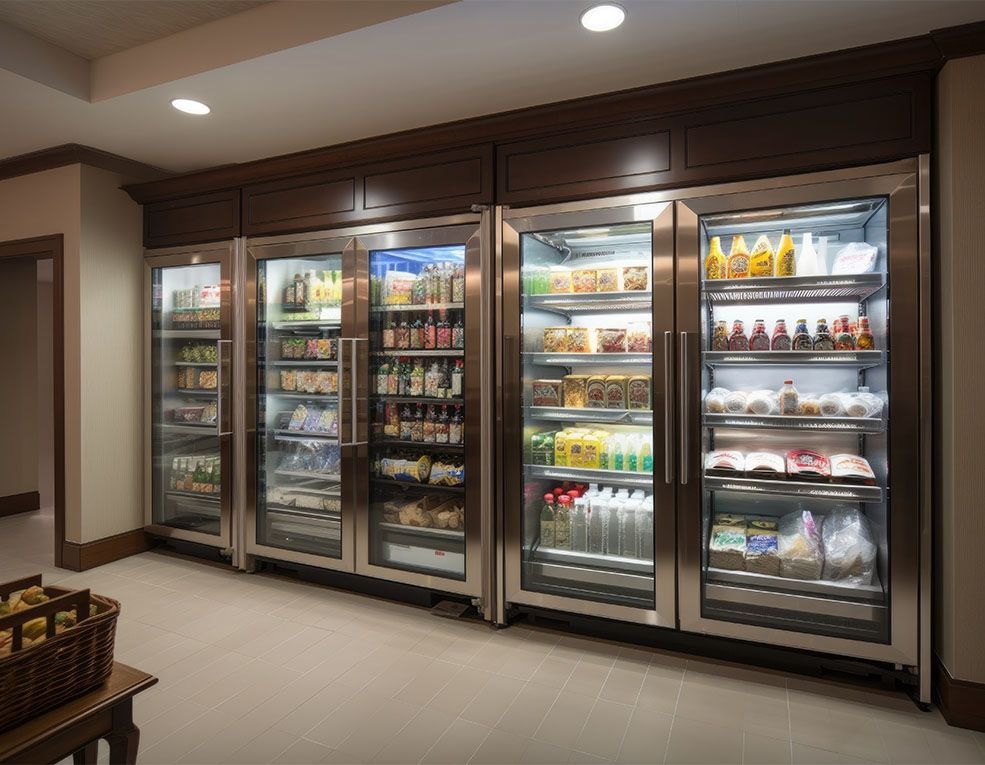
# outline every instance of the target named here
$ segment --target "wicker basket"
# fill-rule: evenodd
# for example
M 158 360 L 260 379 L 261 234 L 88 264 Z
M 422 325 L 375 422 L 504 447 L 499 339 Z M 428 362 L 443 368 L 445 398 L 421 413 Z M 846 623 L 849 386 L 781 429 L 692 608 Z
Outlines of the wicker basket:
M 90 594 L 89 590 L 78 591 L 53 586 L 43 588 L 50 600 L 25 610 L 0 617 L 0 630 L 13 629 L 13 644 L 11 653 L 0 658 L 0 733 L 89 691 L 102 683 L 112 672 L 116 625 L 120 607 L 118 601 Z M 47 639 L 21 648 L 21 624 L 43 616 L 47 618 Z M 74 609 L 81 616 L 89 613 L 90 602 L 96 606 L 96 614 L 79 620 L 76 625 L 58 634 L 54 630 L 54 613 Z M 7 600 L 11 593 L 41 584 L 41 575 L 0 584 L 0 600 Z

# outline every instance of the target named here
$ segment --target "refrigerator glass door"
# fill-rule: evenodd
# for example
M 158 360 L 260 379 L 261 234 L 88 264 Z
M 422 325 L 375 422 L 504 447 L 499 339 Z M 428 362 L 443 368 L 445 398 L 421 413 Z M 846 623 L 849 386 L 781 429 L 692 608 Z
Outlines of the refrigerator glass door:
M 219 262 L 156 266 L 150 260 L 151 311 L 151 526 L 197 541 L 225 545 L 227 516 L 229 476 L 228 458 L 230 342 L 222 337 L 224 297 L 222 266 Z

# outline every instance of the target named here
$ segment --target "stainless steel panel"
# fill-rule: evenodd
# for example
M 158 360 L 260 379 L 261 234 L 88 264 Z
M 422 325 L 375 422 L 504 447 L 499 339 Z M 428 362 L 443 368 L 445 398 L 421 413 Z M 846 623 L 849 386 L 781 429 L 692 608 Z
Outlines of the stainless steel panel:
M 920 155 L 919 160 L 918 183 L 920 305 L 919 328 L 921 340 L 920 349 L 920 478 L 921 486 L 920 509 L 920 565 L 919 634 L 919 698 L 922 703 L 931 703 L 931 682 L 933 674 L 932 655 L 933 519 L 933 476 L 932 465 L 933 443 L 933 367 L 932 320 L 933 313 L 931 281 L 931 172 L 929 155 Z

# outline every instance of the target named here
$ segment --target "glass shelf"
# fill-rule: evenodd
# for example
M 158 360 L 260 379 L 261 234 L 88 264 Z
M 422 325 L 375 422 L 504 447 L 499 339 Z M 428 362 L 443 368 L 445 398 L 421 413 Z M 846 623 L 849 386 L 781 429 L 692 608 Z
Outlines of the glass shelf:
M 739 476 L 729 477 L 704 475 L 704 489 L 716 491 L 729 491 L 773 495 L 803 496 L 861 502 L 882 502 L 883 490 L 878 486 L 839 484 L 820 482 L 802 482 L 787 480 L 774 480 L 747 478 Z
M 389 356 L 426 357 L 430 356 L 445 357 L 464 357 L 464 349 L 445 349 L 423 350 L 416 349 L 412 350 L 403 349 L 405 350 L 391 349 L 381 350 L 373 349 L 372 354 L 378 356 Z
M 865 273 L 852 275 L 825 275 L 707 280 L 702 282 L 703 295 L 713 304 L 724 304 L 748 302 L 792 302 L 852 300 L 861 302 L 885 286 L 885 276 L 881 273 Z
M 291 431 L 284 429 L 276 429 L 273 431 L 275 440 L 284 441 L 310 441 L 314 440 L 338 443 L 338 436 L 334 436 L 326 433 L 295 431 Z
M 766 588 L 803 595 L 810 594 L 875 602 L 881 604 L 884 600 L 884 592 L 881 584 L 876 578 L 873 584 L 864 585 L 841 581 L 813 580 L 804 580 L 754 572 L 706 567 L 706 578 L 715 582 L 759 588 Z
M 709 366 L 731 365 L 738 366 L 780 365 L 785 366 L 807 365 L 811 366 L 865 368 L 878 366 L 883 363 L 885 354 L 879 350 L 865 351 L 702 351 L 702 361 Z
M 565 314 L 607 313 L 623 311 L 650 311 L 652 297 L 650 291 L 630 291 L 622 292 L 572 293 L 526 295 L 524 299 L 524 308 L 545 310 Z
M 535 364 L 549 366 L 611 365 L 652 365 L 652 357 L 651 353 L 566 353 L 524 352 L 523 361 Z
M 464 310 L 464 303 L 456 303 L 450 302 L 448 303 L 416 304 L 414 305 L 405 304 L 395 305 L 376 305 L 370 306 L 369 311 L 373 313 L 408 312 L 430 311 L 453 310 Z
M 370 479 L 372 483 L 382 486 L 387 486 L 398 487 L 406 489 L 415 489 L 427 493 L 435 492 L 435 491 L 461 494 L 465 494 L 465 486 L 446 486 L 410 481 L 403 481 L 380 476 L 374 476 Z
M 587 483 L 601 483 L 607 485 L 613 485 L 644 488 L 653 488 L 653 473 L 634 473 L 623 471 L 557 466 L 533 465 L 528 464 L 523 467 L 528 478 L 541 478 L 565 481 L 577 481 Z
M 636 424 L 648 426 L 652 424 L 653 412 L 649 410 L 637 410 L 594 408 L 579 408 L 530 406 L 524 408 L 525 418 L 563 422 L 586 422 Z
M 702 417 L 703 425 L 707 427 L 731 427 L 749 429 L 776 429 L 846 433 L 882 433 L 885 429 L 885 422 L 880 418 L 823 417 L 738 414 L 715 413 L 705 413 Z
M 217 340 L 221 337 L 219 329 L 169 329 L 167 330 L 154 330 L 151 335 L 156 338 L 171 339 L 208 339 Z

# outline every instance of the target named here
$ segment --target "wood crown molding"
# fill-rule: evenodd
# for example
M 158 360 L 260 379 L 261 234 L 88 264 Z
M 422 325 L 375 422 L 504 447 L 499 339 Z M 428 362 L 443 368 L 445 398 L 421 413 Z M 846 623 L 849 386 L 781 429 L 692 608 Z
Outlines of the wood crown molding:
M 936 654 L 933 659 L 934 689 L 934 696 L 943 716 L 949 725 L 977 730 L 985 732 L 985 684 L 953 679 L 949 672 Z
M 985 21 L 931 31 L 930 35 L 945 61 L 952 59 L 985 53 Z
M 0 160 L 0 180 L 25 175 L 74 164 L 83 164 L 141 179 L 142 182 L 156 181 L 169 175 L 166 171 L 122 156 L 79 144 L 66 144 Z
M 152 547 L 151 537 L 141 528 L 95 541 L 84 543 L 64 541 L 62 545 L 62 567 L 77 571 L 83 571 L 143 552 Z
M 40 505 L 40 496 L 38 491 L 27 492 L 0 497 L 0 517 L 7 516 L 39 509 Z

